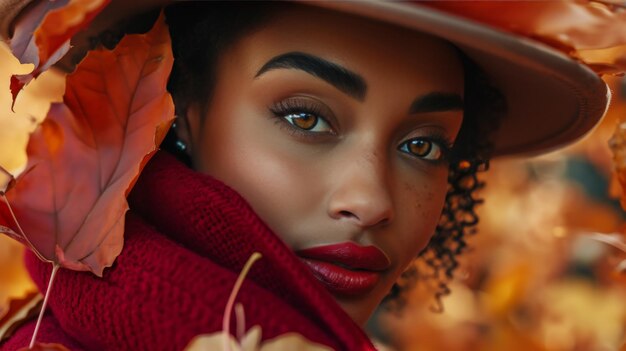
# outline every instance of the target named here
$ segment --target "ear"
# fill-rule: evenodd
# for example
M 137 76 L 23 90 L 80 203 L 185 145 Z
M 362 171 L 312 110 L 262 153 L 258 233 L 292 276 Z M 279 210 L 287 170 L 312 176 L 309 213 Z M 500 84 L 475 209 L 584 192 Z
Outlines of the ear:
M 175 130 L 178 140 L 182 141 L 187 146 L 186 153 L 191 157 L 195 148 L 199 145 L 201 132 L 202 110 L 197 104 L 189 106 L 183 114 L 178 116 L 176 123 L 177 125 Z

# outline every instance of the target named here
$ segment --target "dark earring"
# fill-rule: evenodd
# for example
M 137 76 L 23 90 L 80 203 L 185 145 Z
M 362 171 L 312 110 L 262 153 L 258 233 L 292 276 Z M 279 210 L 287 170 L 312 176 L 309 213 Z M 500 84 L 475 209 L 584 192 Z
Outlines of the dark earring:
M 185 152 L 187 148 L 187 146 L 183 141 L 179 140 L 176 141 L 176 146 L 178 150 Z

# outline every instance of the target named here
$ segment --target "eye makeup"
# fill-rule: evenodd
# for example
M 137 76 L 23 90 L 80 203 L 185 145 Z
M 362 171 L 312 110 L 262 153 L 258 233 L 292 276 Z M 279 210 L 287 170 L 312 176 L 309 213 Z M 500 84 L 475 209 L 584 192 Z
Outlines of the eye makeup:
M 449 161 L 449 157 L 452 149 L 452 144 L 442 131 L 433 130 L 426 133 L 425 135 L 408 139 L 404 141 L 398 146 L 397 150 L 413 158 L 425 161 L 437 166 L 442 165 L 447 165 Z M 425 154 L 421 156 L 419 153 Z
M 332 111 L 323 103 L 312 98 L 296 96 L 281 100 L 269 106 L 268 109 L 271 113 L 271 117 L 276 119 L 276 123 L 291 135 L 305 141 L 314 142 L 327 141 L 331 137 L 338 136 L 336 118 Z M 424 130 L 420 134 L 403 140 L 395 149 L 416 161 L 424 161 L 436 166 L 448 164 L 453 142 L 449 140 L 446 133 L 438 127 L 416 128 Z
M 336 128 L 336 121 L 332 112 L 329 108 L 320 102 L 316 102 L 314 99 L 302 97 L 292 97 L 280 101 L 272 105 L 268 108 L 274 118 L 277 118 L 276 123 L 285 128 L 292 135 L 313 141 L 322 138 L 337 135 Z M 298 123 L 300 118 L 309 120 L 311 117 L 315 121 L 308 121 L 309 126 L 302 123 Z M 324 131 L 315 131 L 321 127 Z

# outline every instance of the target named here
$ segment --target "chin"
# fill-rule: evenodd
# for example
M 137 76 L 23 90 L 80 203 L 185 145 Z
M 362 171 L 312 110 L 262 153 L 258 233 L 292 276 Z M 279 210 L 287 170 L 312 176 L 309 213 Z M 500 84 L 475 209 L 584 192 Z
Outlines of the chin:
M 334 296 L 336 300 L 341 307 L 352 319 L 356 323 L 361 326 L 364 326 L 380 303 L 381 299 L 375 299 L 370 293 L 362 297 L 342 297 Z

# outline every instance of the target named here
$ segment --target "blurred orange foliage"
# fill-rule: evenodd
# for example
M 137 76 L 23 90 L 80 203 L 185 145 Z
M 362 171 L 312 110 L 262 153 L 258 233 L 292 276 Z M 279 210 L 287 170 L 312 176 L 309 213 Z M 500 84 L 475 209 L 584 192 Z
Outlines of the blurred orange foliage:
M 445 313 L 435 314 L 428 309 L 432 303 L 432 291 L 422 285 L 410 293 L 409 304 L 402 315 L 381 313 L 379 324 L 385 339 L 392 340 L 390 350 L 455 351 L 527 350 L 542 351 L 613 350 L 623 348 L 626 340 L 626 274 L 623 267 L 626 254 L 615 248 L 592 239 L 594 233 L 621 233 L 626 215 L 609 199 L 608 184 L 613 168 L 611 153 L 607 142 L 620 120 L 626 116 L 626 101 L 623 97 L 624 81 L 618 78 L 608 78 L 614 93 L 614 104 L 602 123 L 583 140 L 563 150 L 529 160 L 509 159 L 495 160 L 490 170 L 483 177 L 488 184 L 482 195 L 486 202 L 479 210 L 481 222 L 478 234 L 468 240 L 471 248 L 462 258 L 460 271 L 451 285 L 452 294 L 444 299 Z M 584 173 L 594 169 L 596 178 L 584 178 Z M 604 194 L 591 193 L 604 182 Z

